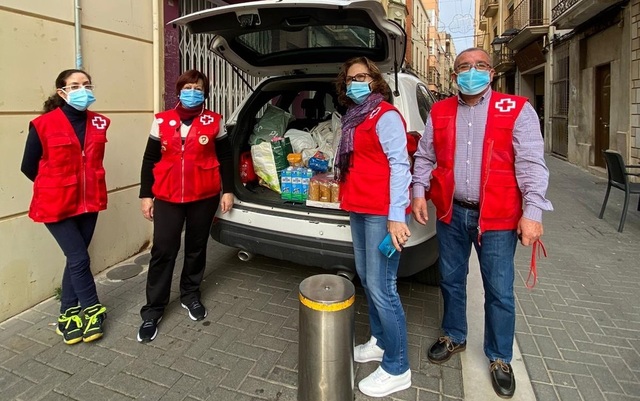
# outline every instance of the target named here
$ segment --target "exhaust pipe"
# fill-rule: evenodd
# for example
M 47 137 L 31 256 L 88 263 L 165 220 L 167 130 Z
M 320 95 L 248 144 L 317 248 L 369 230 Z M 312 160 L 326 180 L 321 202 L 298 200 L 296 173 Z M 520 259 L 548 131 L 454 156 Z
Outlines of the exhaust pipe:
M 237 254 L 238 257 L 241 261 L 246 262 L 250 261 L 254 256 L 254 254 L 244 250 L 240 250 Z
M 355 272 L 341 269 L 336 272 L 336 276 L 337 275 L 346 279 L 352 282 L 354 280 L 355 276 Z

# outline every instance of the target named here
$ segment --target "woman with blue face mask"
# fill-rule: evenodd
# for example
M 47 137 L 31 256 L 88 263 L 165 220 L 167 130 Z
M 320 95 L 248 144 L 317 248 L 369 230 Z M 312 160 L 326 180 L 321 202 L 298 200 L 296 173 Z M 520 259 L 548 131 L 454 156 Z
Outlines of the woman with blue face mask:
M 28 216 L 36 222 L 44 223 L 55 239 L 66 257 L 66 262 L 62 277 L 61 305 L 56 332 L 62 336 L 64 343 L 71 345 L 82 341 L 90 342 L 103 337 L 103 322 L 106 317 L 106 308 L 100 303 L 90 266 L 89 247 L 95 228 L 99 211 L 106 209 L 107 197 L 103 159 L 107 140 L 106 132 L 111 120 L 102 115 L 86 109 L 95 101 L 91 77 L 83 70 L 72 69 L 62 71 L 55 80 L 57 91 L 45 101 L 42 115 L 31 121 L 21 167 L 22 172 L 33 182 L 34 191 Z
M 406 321 L 396 284 L 400 255 L 411 234 L 406 222 L 410 211 L 409 186 L 411 179 L 409 158 L 407 150 L 406 125 L 398 110 L 390 103 L 390 89 L 377 66 L 367 58 L 359 57 L 344 62 L 339 74 L 336 85 L 339 103 L 348 107 L 346 113 L 342 118 L 342 132 L 335 163 L 336 174 L 341 186 L 341 208 L 349 212 L 356 269 L 365 293 L 368 305 L 371 337 L 368 341 L 354 348 L 354 362 L 362 363 L 374 361 L 380 363 L 378 369 L 358 383 L 361 392 L 370 397 L 383 397 L 411 386 L 411 372 L 409 366 Z M 388 234 L 397 252 L 388 257 L 377 248 Z
M 209 80 L 204 74 L 196 70 L 189 70 L 182 74 L 176 82 L 176 93 L 180 100 L 175 107 L 155 115 L 142 163 L 140 196 L 142 214 L 148 220 L 153 222 L 153 243 L 146 287 L 146 303 L 141 310 L 142 323 L 137 334 L 138 342 L 148 342 L 154 340 L 158 332 L 158 325 L 169 302 L 173 270 L 180 247 L 182 228 L 186 224 L 184 244 L 184 261 L 180 282 L 180 305 L 187 310 L 189 318 L 195 321 L 205 319 L 207 311 L 201 300 L 200 287 L 204 273 L 209 230 L 218 206 L 224 214 L 233 208 L 233 167 L 230 147 L 222 116 L 206 109 L 205 102 L 209 92 Z

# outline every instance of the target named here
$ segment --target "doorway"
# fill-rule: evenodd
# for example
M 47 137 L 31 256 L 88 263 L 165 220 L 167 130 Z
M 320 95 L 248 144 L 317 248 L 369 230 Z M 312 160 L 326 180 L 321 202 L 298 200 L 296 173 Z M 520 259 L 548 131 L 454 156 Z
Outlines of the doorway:
M 595 143 L 594 166 L 605 167 L 605 162 L 602 153 L 603 150 L 609 149 L 609 141 L 610 137 L 609 133 L 610 119 L 611 76 L 611 68 L 609 63 L 596 68 L 595 95 Z
M 545 107 L 544 103 L 545 93 L 545 77 L 544 72 L 533 75 L 534 85 L 534 92 L 533 105 L 536 112 L 539 120 L 541 133 L 544 138 L 544 111 Z

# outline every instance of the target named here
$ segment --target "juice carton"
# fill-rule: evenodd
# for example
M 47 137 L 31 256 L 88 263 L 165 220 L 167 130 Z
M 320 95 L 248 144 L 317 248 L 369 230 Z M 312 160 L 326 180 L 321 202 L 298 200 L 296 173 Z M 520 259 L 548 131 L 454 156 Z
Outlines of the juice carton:
M 292 189 L 291 194 L 292 192 L 291 200 L 295 202 L 302 202 L 302 168 L 293 168 L 292 173 L 291 183 Z
M 292 201 L 292 183 L 293 167 L 289 167 L 281 171 L 281 199 L 288 201 Z
M 308 197 L 309 190 L 310 180 L 313 174 L 313 170 L 309 168 L 302 170 L 302 181 L 301 179 L 302 187 L 302 201 L 306 201 Z

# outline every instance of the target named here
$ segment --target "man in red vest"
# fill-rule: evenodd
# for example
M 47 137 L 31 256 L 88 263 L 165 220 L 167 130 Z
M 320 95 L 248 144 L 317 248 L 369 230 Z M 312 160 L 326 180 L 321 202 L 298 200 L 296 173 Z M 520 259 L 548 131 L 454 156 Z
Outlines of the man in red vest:
M 513 342 L 515 329 L 514 258 L 518 237 L 524 246 L 532 245 L 543 235 L 542 210 L 552 210 L 551 204 L 545 197 L 549 174 L 544 161 L 544 143 L 536 113 L 526 98 L 494 92 L 489 86 L 494 75 L 489 54 L 477 47 L 462 51 L 455 60 L 453 77 L 459 86 L 460 94 L 434 104 L 415 155 L 413 182 L 412 211 L 417 222 L 425 225 L 428 218 L 426 201 L 430 198 L 436 208 L 436 223 L 440 252 L 441 289 L 444 305 L 442 324 L 443 335 L 429 348 L 428 359 L 434 363 L 442 363 L 466 348 L 467 327 L 466 318 L 466 284 L 471 246 L 475 247 L 479 259 L 485 295 L 485 324 L 484 353 L 488 358 L 493 387 L 500 397 L 511 398 L 515 390 L 515 380 L 511 366 Z

